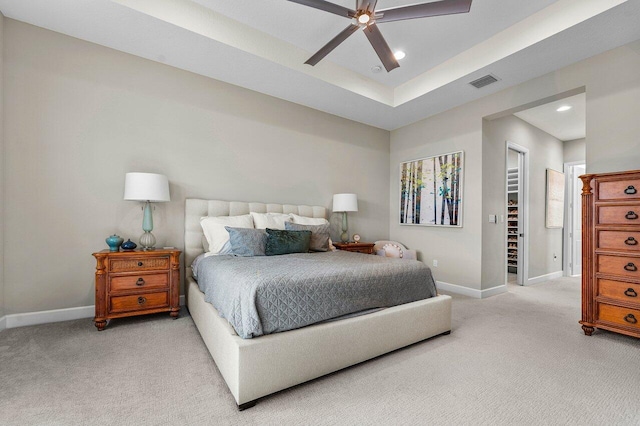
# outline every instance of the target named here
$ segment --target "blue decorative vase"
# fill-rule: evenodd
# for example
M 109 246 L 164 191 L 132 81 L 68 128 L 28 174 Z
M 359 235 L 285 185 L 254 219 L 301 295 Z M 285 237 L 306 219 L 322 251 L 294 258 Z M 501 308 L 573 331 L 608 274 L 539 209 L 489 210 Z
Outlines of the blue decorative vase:
M 120 249 L 119 248 L 123 243 L 124 239 L 114 234 L 105 240 L 111 252 L 116 252 Z
M 134 250 L 137 246 L 137 244 L 129 239 L 126 242 L 122 243 L 121 247 L 123 250 L 130 251 Z

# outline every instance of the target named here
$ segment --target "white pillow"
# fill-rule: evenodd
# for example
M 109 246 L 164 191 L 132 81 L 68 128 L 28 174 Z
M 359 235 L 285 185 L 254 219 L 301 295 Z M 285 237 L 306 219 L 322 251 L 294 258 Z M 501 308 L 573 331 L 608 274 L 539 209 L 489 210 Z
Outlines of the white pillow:
M 293 223 L 304 225 L 322 225 L 330 223 L 325 219 L 323 218 L 313 218 L 300 216 L 295 214 L 291 214 L 292 220 L 293 218 Z
M 208 254 L 221 254 L 222 251 L 229 239 L 229 234 L 225 227 L 226 226 L 241 228 L 254 228 L 252 215 L 246 215 L 234 216 L 202 217 L 200 223 L 209 246 Z
M 281 230 L 285 230 L 285 221 L 291 221 L 291 214 L 275 213 L 261 213 L 251 212 L 250 215 L 252 216 L 254 225 L 256 229 L 265 229 L 267 228 Z

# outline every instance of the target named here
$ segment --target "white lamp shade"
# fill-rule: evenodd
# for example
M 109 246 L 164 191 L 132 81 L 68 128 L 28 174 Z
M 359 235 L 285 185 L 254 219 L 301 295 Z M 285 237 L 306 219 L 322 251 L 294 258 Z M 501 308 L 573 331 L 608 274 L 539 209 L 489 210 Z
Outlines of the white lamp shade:
M 357 198 L 356 194 L 344 193 L 346 194 L 333 194 L 333 212 L 354 212 L 358 211 L 358 205 Z
M 125 181 L 124 200 L 162 202 L 170 201 L 169 184 L 168 179 L 165 175 L 150 173 L 126 173 Z

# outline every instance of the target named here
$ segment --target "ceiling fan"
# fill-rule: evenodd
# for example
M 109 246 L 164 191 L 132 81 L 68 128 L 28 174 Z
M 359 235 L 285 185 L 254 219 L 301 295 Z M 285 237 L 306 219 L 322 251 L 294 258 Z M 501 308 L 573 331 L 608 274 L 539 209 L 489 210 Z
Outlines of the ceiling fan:
M 356 0 L 356 11 L 324 0 L 287 0 L 289 1 L 345 17 L 356 20 L 330 41 L 304 63 L 314 66 L 351 35 L 361 28 L 365 34 L 388 72 L 398 67 L 398 63 L 376 24 L 388 22 L 469 12 L 473 0 L 445 0 L 378 10 L 375 9 L 378 0 Z

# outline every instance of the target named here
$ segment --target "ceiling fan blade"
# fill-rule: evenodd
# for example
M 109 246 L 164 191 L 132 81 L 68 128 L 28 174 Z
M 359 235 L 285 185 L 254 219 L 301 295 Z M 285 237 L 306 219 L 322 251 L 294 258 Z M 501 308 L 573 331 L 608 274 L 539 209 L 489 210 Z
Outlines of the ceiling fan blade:
M 359 3 L 358 7 L 358 11 L 365 10 L 366 10 L 371 13 L 372 12 L 373 12 L 375 8 L 378 1 L 379 0 L 361 0 L 357 3 Z
M 314 66 L 315 65 L 326 56 L 340 44 L 359 29 L 358 25 L 351 24 L 335 37 L 330 41 L 304 63 Z
M 469 12 L 471 6 L 472 0 L 442 0 L 442 1 L 406 6 L 376 11 L 376 15 L 382 14 L 381 18 L 376 18 L 376 22 L 380 23 L 420 18 Z
M 350 9 L 324 0 L 288 0 L 288 1 L 303 5 L 321 10 L 341 16 L 349 18 L 354 18 L 356 15 L 356 11 Z
M 363 30 L 380 59 L 388 72 L 400 66 L 399 65 L 394 55 L 375 23 L 366 26 Z

